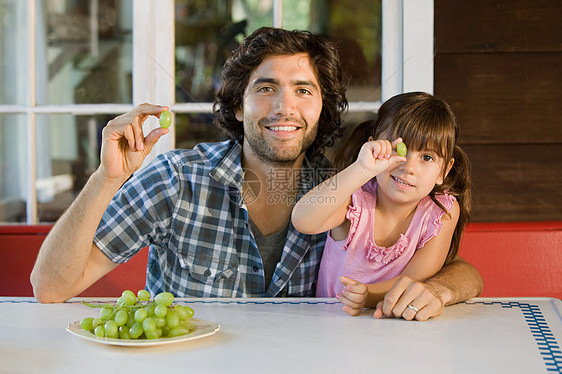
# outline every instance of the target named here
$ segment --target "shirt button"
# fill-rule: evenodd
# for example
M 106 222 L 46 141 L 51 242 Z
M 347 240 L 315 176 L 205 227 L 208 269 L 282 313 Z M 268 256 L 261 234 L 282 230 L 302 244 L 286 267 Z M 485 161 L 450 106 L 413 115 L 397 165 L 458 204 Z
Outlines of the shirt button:
M 259 270 L 260 269 L 256 266 L 255 266 L 251 269 L 255 272 L 258 272 Z
M 210 269 L 207 269 L 204 273 L 205 276 L 208 277 L 212 274 L 211 273 Z

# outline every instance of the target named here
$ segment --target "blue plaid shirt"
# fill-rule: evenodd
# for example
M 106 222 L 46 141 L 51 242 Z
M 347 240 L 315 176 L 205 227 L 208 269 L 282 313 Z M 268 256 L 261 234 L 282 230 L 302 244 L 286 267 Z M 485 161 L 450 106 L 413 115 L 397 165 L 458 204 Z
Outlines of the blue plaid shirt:
M 145 246 L 150 246 L 147 270 L 146 288 L 153 294 L 168 290 L 179 297 L 250 297 L 277 296 L 285 287 L 288 296 L 314 296 L 317 273 L 326 235 L 304 235 L 290 225 L 281 259 L 275 270 L 271 283 L 266 288 L 262 262 L 256 243 L 250 229 L 248 213 L 242 192 L 243 172 L 241 165 L 242 146 L 237 142 L 228 141 L 219 143 L 205 143 L 197 145 L 193 150 L 176 150 L 160 155 L 149 165 L 132 176 L 117 193 L 104 214 L 94 239 L 95 244 L 115 263 L 124 263 Z M 305 160 L 302 170 L 298 195 L 302 195 L 322 179 L 322 170 L 329 171 L 328 159 L 319 156 L 313 164 Z

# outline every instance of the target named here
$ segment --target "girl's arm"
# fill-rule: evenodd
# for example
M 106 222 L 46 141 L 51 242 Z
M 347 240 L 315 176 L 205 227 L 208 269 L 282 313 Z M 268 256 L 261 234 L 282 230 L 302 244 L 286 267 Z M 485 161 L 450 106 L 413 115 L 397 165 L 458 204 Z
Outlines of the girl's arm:
M 305 234 L 317 234 L 341 225 L 345 222 L 347 209 L 351 202 L 351 195 L 358 189 L 379 173 L 398 162 L 404 162 L 406 158 L 395 155 L 391 156 L 393 148 L 402 139 L 398 139 L 392 143 L 386 140 L 369 141 L 362 146 L 357 160 L 351 165 L 311 190 L 297 202 L 292 213 L 292 222 L 296 229 Z
M 327 231 L 344 223 L 346 219 L 346 213 L 351 202 L 351 196 L 356 190 L 369 181 L 372 177 L 361 170 L 356 164 L 353 164 L 317 186 L 300 199 L 295 206 L 292 213 L 292 223 L 297 230 L 305 234 L 315 234 Z
M 399 276 L 380 282 L 366 285 L 346 277 L 341 277 L 340 281 L 344 286 L 343 291 L 338 295 L 338 299 L 345 305 L 344 310 L 351 315 L 358 315 L 363 308 L 375 308 L 379 302 L 383 300 L 386 294 L 394 285 L 399 278 L 406 276 L 421 281 L 428 279 L 435 275 L 442 267 L 447 256 L 453 233 L 457 223 L 460 212 L 459 204 L 455 201 L 453 207 L 450 212 L 451 216 L 444 214 L 442 218 L 443 227 L 438 235 L 430 240 L 421 248 L 417 250 L 403 271 Z

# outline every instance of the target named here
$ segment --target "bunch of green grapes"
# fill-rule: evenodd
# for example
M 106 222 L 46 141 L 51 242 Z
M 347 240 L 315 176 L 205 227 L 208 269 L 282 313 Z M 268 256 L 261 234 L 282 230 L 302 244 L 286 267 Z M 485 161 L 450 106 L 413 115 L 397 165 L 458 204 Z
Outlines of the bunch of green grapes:
M 174 296 L 168 292 L 159 293 L 152 300 L 149 292 L 145 290 L 139 290 L 136 296 L 131 290 L 125 290 L 115 304 L 104 304 L 100 305 L 92 304 L 82 301 L 84 305 L 94 308 L 101 308 L 99 318 L 87 317 L 79 321 L 82 329 L 91 332 L 100 338 L 105 337 L 119 339 L 155 339 L 163 337 L 174 337 L 184 335 L 194 331 L 196 327 L 189 321 L 195 312 L 191 307 L 178 304 L 173 304 Z

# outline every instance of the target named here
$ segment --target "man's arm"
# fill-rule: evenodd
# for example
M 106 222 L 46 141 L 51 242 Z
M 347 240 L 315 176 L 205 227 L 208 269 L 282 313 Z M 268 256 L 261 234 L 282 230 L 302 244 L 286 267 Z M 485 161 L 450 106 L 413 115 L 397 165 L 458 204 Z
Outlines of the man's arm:
M 379 318 L 386 317 L 402 317 L 408 320 L 415 319 L 421 321 L 440 315 L 443 311 L 445 306 L 468 300 L 481 294 L 483 287 L 482 279 L 478 271 L 470 264 L 458 256 L 453 261 L 442 268 L 436 275 L 424 282 L 420 282 L 406 276 L 400 278 L 377 306 L 373 316 Z
M 483 289 L 483 282 L 480 274 L 475 267 L 460 257 L 458 255 L 453 261 L 446 266 L 432 278 L 427 280 L 426 284 L 434 289 L 440 296 L 446 307 L 458 303 L 480 295 Z
M 103 131 L 101 158 L 100 166 L 88 181 L 83 190 L 51 230 L 40 249 L 38 257 L 30 278 L 36 299 L 41 302 L 62 302 L 78 294 L 117 266 L 104 255 L 93 243 L 95 233 L 103 215 L 112 198 L 126 180 L 141 166 L 143 161 L 159 138 L 169 131 L 165 129 L 154 129 L 145 138 L 142 131 L 142 124 L 150 114 L 157 116 L 167 107 L 147 104 L 141 104 L 130 111 L 110 121 Z
M 104 275 L 117 266 L 104 255 L 93 243 L 93 237 L 105 210 L 119 186 L 104 182 L 103 177 L 96 171 L 88 181 L 83 190 L 64 214 L 53 227 L 44 242 L 40 250 L 30 278 L 35 296 L 39 302 L 62 302 L 78 294 Z

